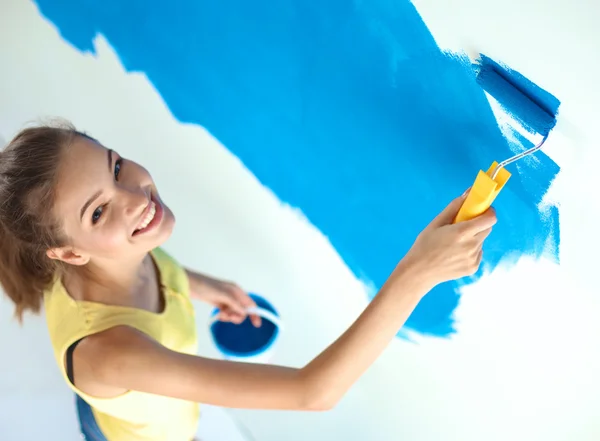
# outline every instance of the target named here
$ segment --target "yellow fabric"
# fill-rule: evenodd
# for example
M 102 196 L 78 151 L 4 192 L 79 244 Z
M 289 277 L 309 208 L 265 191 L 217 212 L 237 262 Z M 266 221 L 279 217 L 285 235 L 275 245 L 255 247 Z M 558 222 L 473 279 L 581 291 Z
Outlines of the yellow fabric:
M 196 403 L 134 391 L 129 391 L 115 398 L 96 398 L 88 395 L 73 386 L 68 379 L 64 361 L 67 348 L 81 338 L 118 325 L 128 325 L 145 333 L 172 350 L 196 355 L 197 338 L 193 305 L 190 300 L 188 278 L 182 267 L 162 249 L 158 248 L 150 253 L 159 271 L 165 299 L 165 309 L 159 314 L 134 308 L 107 305 L 84 301 L 75 301 L 67 292 L 59 279 L 44 295 L 44 306 L 49 333 L 56 360 L 67 384 L 91 406 L 99 426 L 109 441 L 190 441 L 194 438 L 199 417 L 199 407 Z

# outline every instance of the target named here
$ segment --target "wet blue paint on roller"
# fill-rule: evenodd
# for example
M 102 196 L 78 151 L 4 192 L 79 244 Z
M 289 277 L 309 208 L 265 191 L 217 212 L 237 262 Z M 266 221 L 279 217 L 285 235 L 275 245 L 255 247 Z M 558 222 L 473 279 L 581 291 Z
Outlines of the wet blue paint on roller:
M 533 133 L 548 135 L 556 123 L 556 116 L 560 103 L 558 99 L 532 82 L 521 74 L 494 61 L 482 54 L 477 67 L 477 82 L 500 103 L 506 112 L 510 114 L 526 128 Z
M 452 199 L 471 185 L 478 171 L 513 154 L 467 61 L 442 54 L 411 2 L 404 0 L 341 1 L 287 0 L 283 2 L 234 0 L 208 1 L 182 0 L 174 4 L 130 0 L 80 1 L 37 0 L 41 13 L 56 25 L 64 38 L 83 51 L 93 51 L 92 39 L 97 32 L 106 36 L 128 70 L 145 72 L 178 120 L 203 125 L 238 157 L 280 199 L 301 209 L 311 222 L 325 234 L 355 274 L 380 287 L 423 227 Z M 558 167 L 541 152 L 537 169 L 526 163 L 508 166 L 514 175 L 496 203 L 499 223 L 486 243 L 485 266 L 490 268 L 524 254 L 540 256 L 559 223 L 556 211 L 549 218 L 536 208 Z M 443 284 L 426 296 L 408 320 L 406 328 L 426 335 L 447 336 L 454 332 L 453 312 L 459 302 L 459 282 Z M 559 246 L 555 241 L 549 252 L 556 255 Z

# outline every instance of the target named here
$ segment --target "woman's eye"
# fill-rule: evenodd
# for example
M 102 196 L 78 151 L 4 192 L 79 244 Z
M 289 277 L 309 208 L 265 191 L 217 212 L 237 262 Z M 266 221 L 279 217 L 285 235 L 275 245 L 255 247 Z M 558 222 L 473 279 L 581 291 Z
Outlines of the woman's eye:
M 100 219 L 103 213 L 103 211 L 105 207 L 105 205 L 99 207 L 93 212 L 92 217 L 92 224 L 96 224 Z M 115 161 L 114 172 L 114 176 L 116 180 L 118 180 L 121 170 L 123 160 L 124 159 L 120 158 L 119 159 Z
M 96 209 L 92 215 L 92 224 L 96 224 L 99 220 L 102 214 L 103 208 L 103 206 L 101 206 Z
M 118 159 L 115 163 L 114 172 L 115 179 L 119 180 L 118 179 L 120 172 L 122 163 L 122 159 Z

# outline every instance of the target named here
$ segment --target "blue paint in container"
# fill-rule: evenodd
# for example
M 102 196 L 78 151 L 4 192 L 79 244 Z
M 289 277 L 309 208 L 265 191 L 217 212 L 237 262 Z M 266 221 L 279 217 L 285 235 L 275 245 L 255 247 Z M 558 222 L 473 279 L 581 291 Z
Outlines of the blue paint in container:
M 269 357 L 280 334 L 282 326 L 277 310 L 264 298 L 255 294 L 249 294 L 258 306 L 250 312 L 260 315 L 262 319 L 261 327 L 255 327 L 248 318 L 239 324 L 230 323 L 217 320 L 218 308 L 214 309 L 211 314 L 210 335 L 217 350 L 227 359 L 234 359 L 246 361 L 264 361 Z

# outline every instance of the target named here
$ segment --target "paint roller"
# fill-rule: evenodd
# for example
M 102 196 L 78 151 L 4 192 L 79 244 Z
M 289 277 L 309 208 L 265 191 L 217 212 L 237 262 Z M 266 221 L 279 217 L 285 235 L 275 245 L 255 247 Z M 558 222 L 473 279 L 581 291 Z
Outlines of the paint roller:
M 476 80 L 479 85 L 500 104 L 504 111 L 514 119 L 525 131 L 528 139 L 532 136 L 536 138 L 533 147 L 522 152 L 499 163 L 495 160 L 487 171 L 480 170 L 468 194 L 455 219 L 454 223 L 472 219 L 484 213 L 492 204 L 509 179 L 512 174 L 504 167 L 541 149 L 548 137 L 549 133 L 556 124 L 556 111 L 551 110 L 536 94 L 540 89 L 528 80 L 514 77 L 514 74 L 489 58 L 482 54 L 469 54 L 476 71 Z

